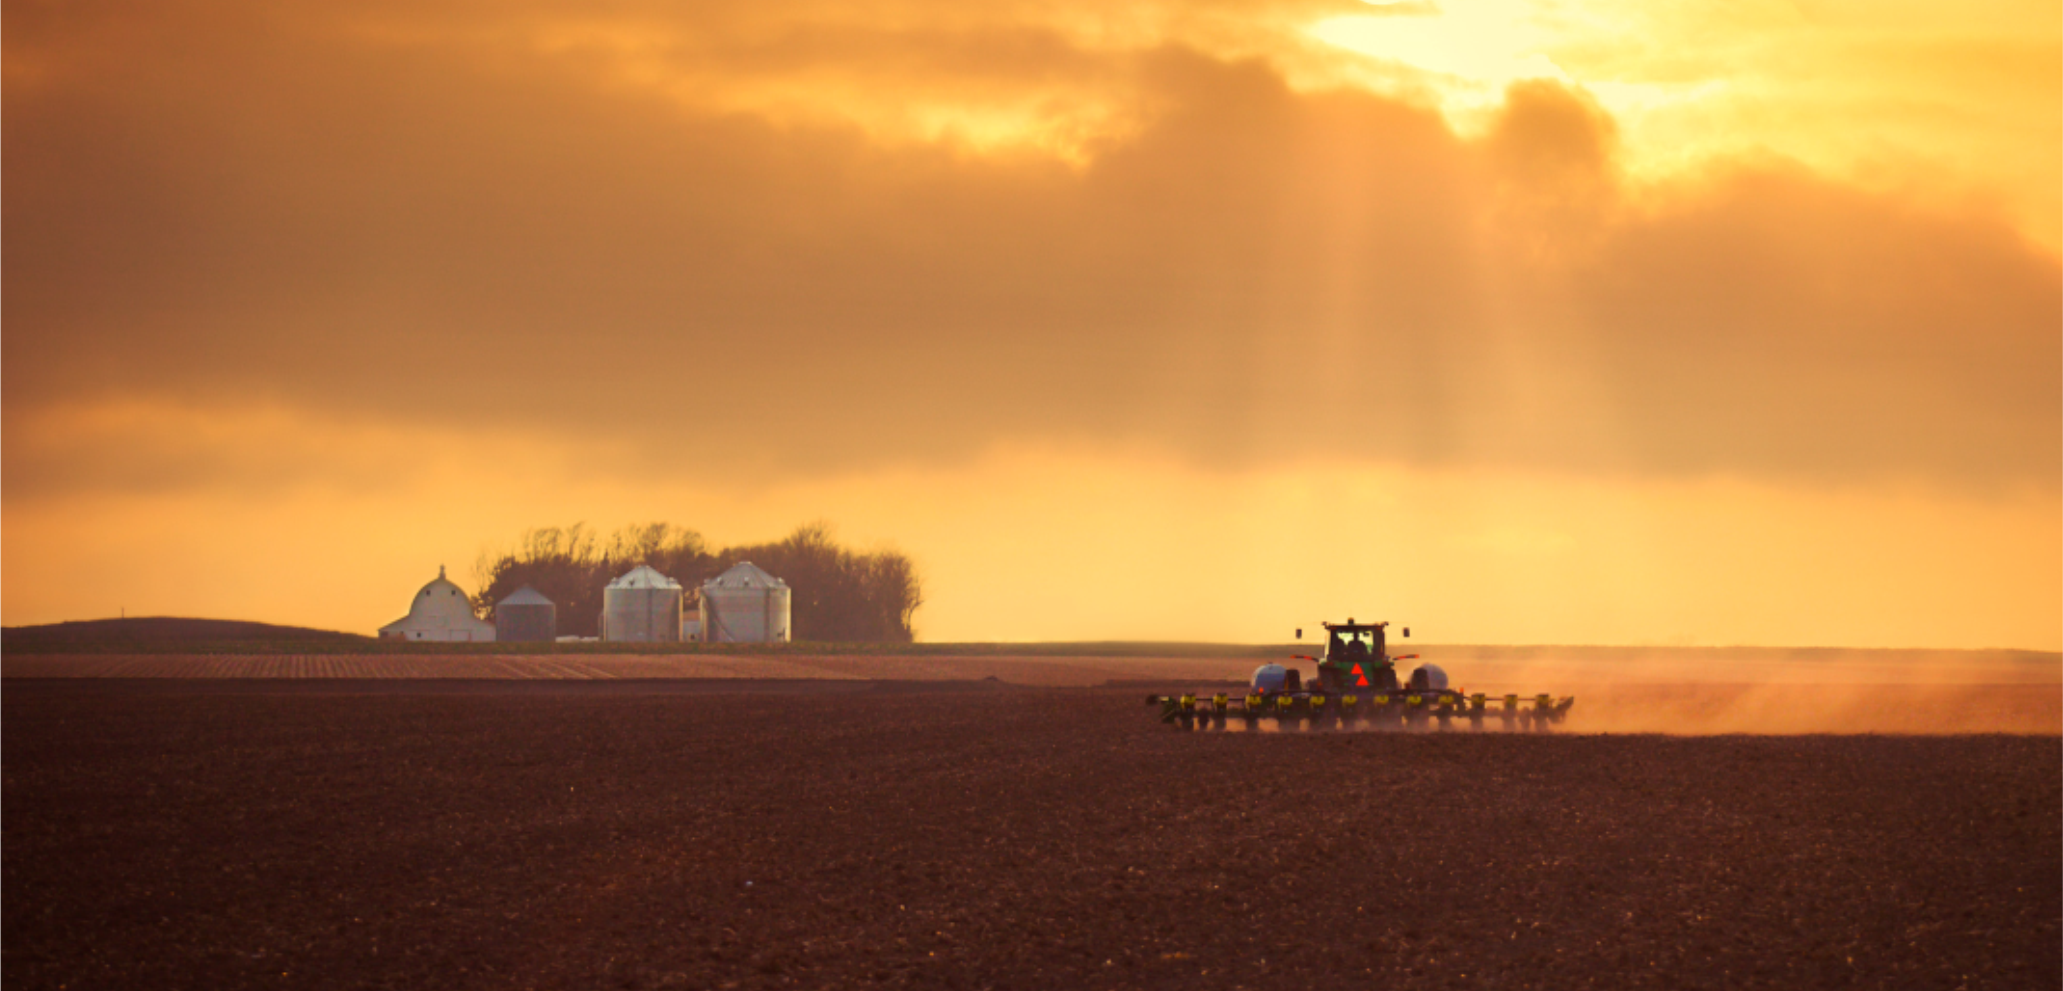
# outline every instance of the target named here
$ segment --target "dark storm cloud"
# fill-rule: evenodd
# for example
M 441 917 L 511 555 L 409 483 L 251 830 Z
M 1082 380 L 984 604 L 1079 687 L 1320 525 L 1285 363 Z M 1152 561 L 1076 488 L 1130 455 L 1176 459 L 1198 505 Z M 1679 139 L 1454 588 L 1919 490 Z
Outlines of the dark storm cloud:
M 901 83 L 1052 92 L 1060 102 L 1110 88 L 1153 112 L 1095 142 L 1086 162 L 872 137 L 861 126 L 708 110 L 483 29 L 470 36 L 338 20 L 313 9 L 170 4 L 94 19 L 91 7 L 10 4 L 6 10 L 4 379 L 12 492 L 101 476 L 13 453 L 41 412 L 120 401 L 231 409 L 258 402 L 448 431 L 539 428 L 612 437 L 643 453 L 617 470 L 798 473 L 967 457 L 998 441 L 1138 443 L 1214 464 L 1305 457 L 1853 480 L 1912 477 L 1985 485 L 2057 483 L 2059 284 L 2056 262 L 1995 221 L 1924 213 L 1783 166 L 1721 171 L 1670 187 L 1630 190 L 1616 173 L 1610 117 L 1552 83 L 1519 86 L 1488 138 L 1464 142 L 1435 113 L 1365 94 L 1295 94 L 1263 63 L 1219 60 L 1177 45 L 1126 51 L 1086 48 L 1060 29 L 910 28 L 855 36 Z M 754 48 L 669 48 L 663 60 L 698 80 L 836 60 L 823 36 L 783 36 Z

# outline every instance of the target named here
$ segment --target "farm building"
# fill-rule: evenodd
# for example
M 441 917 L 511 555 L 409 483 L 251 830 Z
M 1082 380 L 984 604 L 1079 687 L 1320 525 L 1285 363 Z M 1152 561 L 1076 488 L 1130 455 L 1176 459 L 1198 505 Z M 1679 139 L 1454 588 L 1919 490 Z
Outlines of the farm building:
M 683 591 L 678 581 L 665 576 L 648 566 L 641 565 L 605 586 L 601 628 L 602 640 L 616 642 L 678 642 L 682 633 Z
M 706 642 L 786 642 L 790 641 L 791 591 L 785 582 L 748 562 L 741 562 L 704 584 L 700 591 L 700 632 Z
M 469 598 L 461 589 L 445 577 L 444 567 L 440 566 L 439 576 L 421 588 L 413 599 L 407 616 L 378 630 L 380 639 L 439 642 L 490 642 L 496 639 L 495 626 L 474 616 Z
M 684 601 L 681 628 L 681 641 L 686 642 L 702 641 L 702 627 L 699 596 L 699 588 L 688 593 L 693 596 L 692 601 Z
M 527 584 L 496 603 L 494 610 L 494 623 L 497 640 L 503 642 L 550 642 L 556 638 L 556 605 Z

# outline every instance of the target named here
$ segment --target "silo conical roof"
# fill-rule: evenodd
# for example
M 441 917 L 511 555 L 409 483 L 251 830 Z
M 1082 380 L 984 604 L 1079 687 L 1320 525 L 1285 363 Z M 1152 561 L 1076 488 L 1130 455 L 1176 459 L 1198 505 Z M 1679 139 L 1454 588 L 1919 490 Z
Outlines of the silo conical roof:
M 555 605 L 552 601 L 526 584 L 497 603 L 498 606 L 515 605 Z
M 787 583 L 749 562 L 742 562 L 704 583 L 704 587 L 757 589 L 778 588 L 786 588 Z
M 681 587 L 679 582 L 658 572 L 649 566 L 641 565 L 612 581 L 606 587 L 626 589 L 659 589 L 670 588 L 677 589 Z

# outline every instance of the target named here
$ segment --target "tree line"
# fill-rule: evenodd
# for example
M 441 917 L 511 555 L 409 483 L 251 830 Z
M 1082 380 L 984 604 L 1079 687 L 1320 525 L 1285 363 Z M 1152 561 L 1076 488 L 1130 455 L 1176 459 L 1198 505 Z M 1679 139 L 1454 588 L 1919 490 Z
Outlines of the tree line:
M 560 635 L 597 636 L 605 584 L 642 564 L 681 582 L 691 605 L 699 585 L 741 561 L 749 561 L 786 582 L 791 590 L 791 631 L 793 640 L 912 642 L 914 613 L 923 602 L 921 581 L 910 558 L 897 551 L 856 552 L 838 544 L 826 523 L 804 524 L 783 540 L 711 550 L 697 531 L 663 522 L 626 526 L 605 537 L 579 523 L 566 527 L 538 527 L 525 532 L 511 550 L 483 554 L 476 566 L 479 590 L 473 602 L 476 613 L 491 619 L 492 605 L 527 584 L 555 603 Z

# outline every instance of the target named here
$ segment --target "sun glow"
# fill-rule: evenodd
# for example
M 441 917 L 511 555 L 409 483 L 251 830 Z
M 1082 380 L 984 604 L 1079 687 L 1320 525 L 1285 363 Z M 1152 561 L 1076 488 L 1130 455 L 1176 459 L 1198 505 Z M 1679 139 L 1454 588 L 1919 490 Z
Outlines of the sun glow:
M 1348 15 L 1325 19 L 1309 27 L 1309 34 L 1329 44 L 1371 58 L 1390 61 L 1437 77 L 1436 84 L 1449 94 L 1464 93 L 1482 99 L 1496 99 L 1510 82 L 1541 77 L 1568 82 L 1569 76 L 1544 52 L 1552 36 L 1532 23 L 1516 6 L 1471 5 L 1444 12 L 1429 6 L 1409 5 L 1407 12 L 1380 16 Z M 1387 9 L 1406 8 L 1405 4 L 1391 4 Z
M 1337 76 L 1380 93 L 1429 100 L 1466 134 L 1484 126 L 1510 83 L 1548 78 L 1584 89 L 1613 116 L 1624 139 L 1621 167 L 1637 178 L 1664 179 L 1729 159 L 1789 159 L 1846 181 L 1958 210 L 1987 201 L 2051 251 L 2058 247 L 2063 192 L 2063 102 L 2054 81 L 2063 69 L 2063 20 L 2053 4 L 2007 3 L 1968 17 L 1965 10 L 1917 5 L 1748 5 L 1655 7 L 1610 0 L 1546 3 L 1535 0 L 1371 4 L 1371 13 L 1330 17 L 1309 25 L 1307 35 L 1362 62 Z

